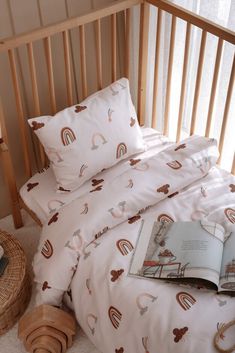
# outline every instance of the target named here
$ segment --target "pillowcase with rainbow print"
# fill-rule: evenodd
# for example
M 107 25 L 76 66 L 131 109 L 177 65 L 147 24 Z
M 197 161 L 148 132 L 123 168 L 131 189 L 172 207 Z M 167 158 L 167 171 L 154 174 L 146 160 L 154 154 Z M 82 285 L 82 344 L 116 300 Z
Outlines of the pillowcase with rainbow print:
M 122 78 L 102 90 L 95 93 L 87 98 L 82 102 L 78 104 L 67 108 L 59 112 L 54 116 L 45 116 L 29 119 L 28 122 L 40 140 L 51 163 L 58 185 L 58 190 L 65 192 L 69 192 L 74 190 L 101 171 L 114 165 L 121 160 L 141 152 L 145 150 L 145 146 L 134 107 L 130 95 L 129 82 L 126 78 Z

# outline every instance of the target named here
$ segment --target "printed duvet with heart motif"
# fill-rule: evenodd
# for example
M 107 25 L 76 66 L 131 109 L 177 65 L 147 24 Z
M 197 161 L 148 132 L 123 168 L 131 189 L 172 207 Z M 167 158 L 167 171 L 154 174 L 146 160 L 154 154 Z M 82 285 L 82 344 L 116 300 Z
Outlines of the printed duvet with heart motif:
M 90 182 L 90 191 L 55 212 L 44 226 L 38 250 L 34 260 L 35 279 L 37 283 L 37 304 L 46 303 L 59 306 L 63 297 L 67 303 L 75 312 L 78 322 L 99 350 L 104 353 L 186 353 L 216 352 L 213 343 L 214 334 L 226 323 L 235 318 L 235 298 L 225 295 L 218 295 L 215 291 L 206 289 L 199 285 L 192 286 L 168 283 L 154 279 L 142 279 L 127 275 L 138 236 L 141 220 L 150 215 L 157 220 L 171 222 L 179 220 L 185 221 L 202 219 L 221 223 L 229 233 L 235 229 L 235 177 L 215 166 L 218 156 L 216 140 L 193 136 L 180 143 L 171 145 L 159 153 L 151 152 L 151 156 L 139 155 L 116 168 L 118 172 L 109 179 L 109 170 Z M 221 336 L 221 345 L 228 347 L 233 345 L 233 335 L 228 332 Z

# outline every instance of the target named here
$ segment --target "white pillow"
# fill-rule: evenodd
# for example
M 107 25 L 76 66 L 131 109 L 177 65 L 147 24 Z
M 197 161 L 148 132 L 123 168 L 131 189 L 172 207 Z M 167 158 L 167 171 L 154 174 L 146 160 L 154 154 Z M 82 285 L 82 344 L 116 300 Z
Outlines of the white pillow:
M 102 170 L 108 168 L 117 163 L 122 159 L 132 156 L 134 154 L 144 151 L 145 147 L 135 110 L 131 99 L 129 87 L 129 82 L 126 78 L 122 78 L 104 89 L 92 95 L 79 104 L 65 109 L 54 116 L 46 116 L 34 118 L 28 120 L 30 125 L 39 138 L 52 165 L 58 186 L 58 190 L 65 191 L 70 191 L 74 190 Z

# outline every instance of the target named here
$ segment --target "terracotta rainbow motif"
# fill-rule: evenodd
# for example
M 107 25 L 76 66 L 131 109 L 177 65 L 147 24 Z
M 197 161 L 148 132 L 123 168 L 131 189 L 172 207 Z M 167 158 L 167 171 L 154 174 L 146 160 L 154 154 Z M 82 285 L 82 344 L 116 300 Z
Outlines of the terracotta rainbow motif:
M 174 222 L 174 221 L 169 215 L 165 214 L 160 214 L 157 219 L 158 222 Z
M 176 299 L 180 306 L 186 311 L 190 309 L 192 305 L 193 306 L 196 302 L 196 299 L 190 294 L 186 292 L 180 292 L 176 294 Z
M 182 164 L 176 160 L 166 163 L 169 167 L 176 170 L 181 168 L 182 166 Z
M 119 143 L 116 150 L 116 159 L 118 159 L 125 155 L 127 152 L 127 148 L 126 144 L 122 142 L 123 143 Z
M 141 294 L 137 296 L 136 301 L 137 307 L 139 308 L 140 312 L 141 316 L 142 315 L 147 312 L 148 308 L 148 306 L 143 304 L 142 302 L 142 298 L 144 298 L 151 301 L 152 302 L 154 302 L 159 297 L 156 297 L 148 293 L 141 293 Z
M 93 314 L 88 314 L 87 317 L 86 322 L 87 320 L 87 324 L 92 334 L 93 336 L 95 332 L 95 326 L 97 322 L 98 318 Z
M 64 127 L 61 131 L 61 139 L 64 146 L 66 146 L 72 143 L 76 140 L 76 138 L 75 134 L 72 129 L 68 127 Z
M 53 247 L 50 241 L 48 240 L 47 239 L 44 243 L 43 248 L 42 246 L 41 254 L 47 259 L 49 259 L 53 254 Z
M 121 253 L 124 256 L 128 255 L 134 248 L 130 241 L 126 239 L 121 239 L 116 242 L 116 245 L 118 249 Z
M 120 324 L 121 318 L 122 320 L 122 315 L 120 311 L 116 308 L 112 306 L 109 309 L 108 313 L 109 315 L 110 320 L 115 329 L 119 329 L 118 328 Z
M 91 149 L 94 150 L 99 148 L 99 146 L 100 140 L 102 144 L 106 144 L 107 142 L 107 141 L 104 136 L 100 133 L 95 133 L 94 135 L 93 133 L 92 140 L 92 145 Z
M 230 208 L 226 208 L 224 211 L 225 214 L 227 218 L 231 223 L 235 224 L 235 209 Z

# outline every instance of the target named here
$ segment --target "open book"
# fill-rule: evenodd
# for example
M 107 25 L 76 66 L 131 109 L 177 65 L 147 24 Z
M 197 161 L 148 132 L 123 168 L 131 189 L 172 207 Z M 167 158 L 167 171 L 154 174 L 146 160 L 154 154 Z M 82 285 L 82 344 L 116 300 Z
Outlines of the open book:
M 216 223 L 205 221 L 183 222 L 156 222 L 151 217 L 142 221 L 138 240 L 137 244 L 130 268 L 129 274 L 139 276 L 172 280 L 200 279 L 209 281 L 216 285 L 218 291 L 235 291 L 235 232 L 227 233 L 223 227 Z

